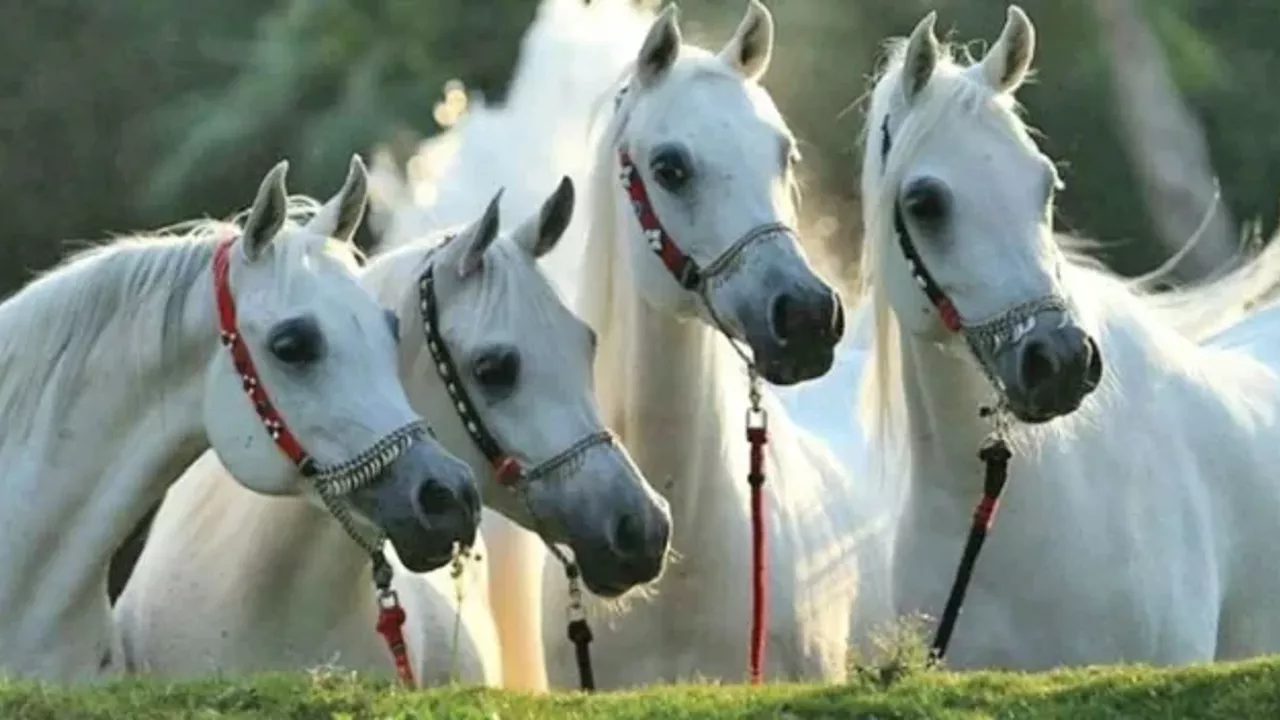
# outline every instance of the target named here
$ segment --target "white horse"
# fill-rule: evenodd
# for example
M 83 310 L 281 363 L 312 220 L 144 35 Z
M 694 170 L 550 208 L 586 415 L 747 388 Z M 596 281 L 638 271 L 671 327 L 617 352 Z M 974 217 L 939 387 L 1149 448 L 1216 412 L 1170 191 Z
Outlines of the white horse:
M 1208 340 L 1200 317 L 1177 323 L 1178 313 L 1202 300 L 1243 307 L 1259 278 L 1273 286 L 1280 275 L 1280 251 L 1267 253 L 1246 270 L 1182 296 L 1147 296 L 1054 243 L 1051 227 L 1054 192 L 1062 186 L 1054 164 L 1038 149 L 1016 112 L 1014 94 L 1027 77 L 1035 47 L 1035 28 L 1022 10 L 1010 5 L 1003 33 L 979 62 L 962 67 L 935 38 L 933 12 L 894 51 L 871 96 L 862 179 L 866 229 L 862 268 L 874 319 L 873 347 L 862 398 L 883 470 L 905 480 L 906 504 L 895 542 L 893 585 L 897 612 L 941 613 L 982 486 L 983 468 L 975 454 L 991 426 L 977 414 L 980 405 L 1004 406 L 1009 420 L 1010 484 L 975 573 L 947 658 L 951 666 L 1033 669 L 1109 662 L 1183 663 L 1280 651 L 1280 578 L 1272 570 L 1275 518 L 1280 515 L 1279 442 L 1280 309 L 1266 310 Z
M 577 291 L 578 306 L 601 336 L 596 380 L 606 418 L 672 506 L 677 557 L 651 596 L 602 613 L 594 622 L 593 663 L 601 688 L 703 677 L 734 681 L 745 678 L 750 611 L 747 449 L 742 420 L 748 406 L 745 373 L 722 333 L 749 345 L 760 373 L 770 382 L 787 386 L 827 373 L 844 329 L 840 299 L 808 264 L 793 232 L 795 140 L 759 79 L 768 67 L 775 31 L 770 13 L 753 0 L 732 39 L 717 55 L 682 43 L 674 5 L 662 11 L 647 34 L 593 162 L 590 231 L 577 247 L 567 244 L 557 251 L 578 256 L 577 278 L 560 280 Z M 766 676 L 773 678 L 843 678 L 848 642 L 886 613 L 887 505 L 853 467 L 839 464 L 817 439 L 793 425 L 773 393 L 764 393 L 770 428 L 766 465 L 769 608 Z M 576 686 L 573 652 L 563 632 L 564 582 L 558 569 L 550 566 L 546 580 L 544 638 L 553 685 Z M 700 269 L 697 278 L 683 272 L 689 259 Z
M 402 329 L 400 371 L 413 406 L 421 410 L 447 448 L 470 463 L 481 484 L 484 501 L 526 527 L 572 547 L 588 589 L 611 597 L 658 577 L 668 546 L 670 520 L 665 501 L 654 493 L 626 454 L 603 430 L 590 382 L 595 337 L 561 302 L 536 264 L 559 240 L 573 213 L 574 189 L 567 177 L 536 215 L 500 239 L 496 196 L 481 217 L 442 243 L 439 237 L 406 245 L 374 259 L 362 278 L 397 315 Z M 117 610 L 129 664 L 151 674 L 184 675 L 307 668 L 330 662 L 368 673 L 391 674 L 393 657 L 374 630 L 378 601 L 369 579 L 370 558 L 333 520 L 303 502 L 262 499 L 225 480 L 216 460 L 200 463 L 169 492 Z M 447 573 L 423 577 L 401 574 L 394 584 L 408 615 L 407 643 L 416 678 L 425 683 L 447 682 L 455 668 L 450 656 L 456 605 Z M 499 685 L 503 681 L 487 598 L 486 574 L 467 580 L 463 646 L 455 648 L 459 680 Z M 509 455 L 529 469 L 514 493 L 497 466 Z M 447 386 L 460 385 L 471 408 L 461 412 Z M 445 353 L 437 358 L 428 347 L 438 339 Z M 441 362 L 455 367 L 442 374 Z
M 398 352 L 384 311 L 353 274 L 357 264 L 349 240 L 366 206 L 365 172 L 357 157 L 341 191 L 303 228 L 289 222 L 284 162 L 267 174 L 243 226 L 200 222 L 183 234 L 127 239 L 83 252 L 0 304 L 0 405 L 5 409 L 0 440 L 0 536 L 7 560 L 0 566 L 0 673 L 66 681 L 91 680 L 112 669 L 118 652 L 104 591 L 110 554 L 186 465 L 212 446 L 239 482 L 259 494 L 320 496 L 357 530 L 388 533 L 405 560 L 421 571 L 444 564 L 454 543 L 472 541 L 478 519 L 479 498 L 469 469 L 422 434 L 422 426 L 393 373 Z M 431 509 L 419 508 L 412 499 L 426 493 L 438 500 Z
M 408 185 L 385 153 L 374 154 L 370 222 L 383 246 L 394 247 L 475 216 L 499 187 L 505 188 L 500 205 L 505 216 L 524 216 L 536 212 L 547 186 L 566 174 L 582 187 L 593 163 L 585 138 L 604 94 L 631 64 L 653 20 L 653 13 L 627 0 L 544 0 L 523 39 L 519 58 L 506 100 L 497 106 L 469 100 L 465 115 L 447 131 L 425 141 L 409 164 Z M 495 512 L 483 512 L 482 532 L 490 551 L 491 601 L 503 651 L 503 680 L 506 687 L 546 690 L 541 627 L 541 564 L 546 554 L 540 542 Z M 575 297 L 580 252 L 553 251 L 541 263 L 571 306 Z M 566 231 L 566 237 L 579 238 L 585 232 L 586 212 L 577 212 Z

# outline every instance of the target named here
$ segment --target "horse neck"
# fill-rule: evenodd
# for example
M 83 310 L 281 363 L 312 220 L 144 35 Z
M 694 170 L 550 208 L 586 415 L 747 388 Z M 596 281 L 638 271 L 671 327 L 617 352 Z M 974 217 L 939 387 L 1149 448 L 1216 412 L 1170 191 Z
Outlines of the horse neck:
M 651 483 L 669 501 L 674 525 L 680 528 L 680 553 L 687 557 L 693 552 L 715 552 L 725 541 L 722 522 L 711 522 L 707 515 L 742 511 L 737 486 L 726 477 L 723 455 L 725 429 L 720 417 L 725 393 L 720 384 L 720 338 L 701 321 L 683 319 L 648 306 L 634 286 L 619 242 L 643 242 L 627 235 L 624 216 L 611 237 L 592 236 L 590 243 L 608 243 L 608 299 L 600 304 L 592 302 L 590 293 L 602 290 L 587 282 L 584 306 L 601 305 L 610 310 L 600 333 L 601 349 L 596 368 L 596 384 L 605 416 Z M 697 536 L 703 530 L 710 534 L 705 543 Z M 589 261 L 585 267 L 599 268 Z
M 175 478 L 208 447 L 202 416 L 205 366 L 218 344 L 209 271 L 205 271 L 191 287 L 171 290 L 188 293 L 182 324 L 167 337 L 154 337 L 157 311 L 154 306 L 119 315 L 101 336 L 165 343 L 165 354 L 154 353 L 142 362 L 114 362 L 95 349 L 87 358 L 106 360 L 81 369 L 65 368 L 54 376 L 29 421 L 30 432 L 0 443 L 1 490 L 11 501 L 0 504 L 0 541 L 10 562 L 0 565 L 0 608 L 5 608 L 0 634 L 1 662 L 18 671 L 28 668 L 45 675 L 82 674 L 90 662 L 95 669 L 107 650 L 108 618 L 105 596 L 109 557 Z M 58 408 L 58 392 L 70 398 Z
M 317 624 L 326 628 L 338 627 L 344 617 L 374 604 L 369 558 L 327 512 L 298 497 L 267 497 L 248 490 L 230 478 L 212 450 L 199 459 L 169 492 L 151 535 L 164 540 L 162 552 L 201 576 L 201 593 L 214 614 L 234 609 L 239 622 L 290 637 L 290 627 L 315 637 Z
M 955 524 L 962 533 L 968 521 L 968 515 L 982 490 L 983 467 L 977 456 L 980 445 L 990 430 L 988 422 L 979 417 L 979 407 L 990 400 L 990 390 L 986 380 L 971 362 L 930 342 L 915 337 L 899 329 L 902 352 L 902 378 L 906 419 L 904 429 L 911 465 L 907 499 L 909 511 L 929 514 L 924 521 L 939 529 Z

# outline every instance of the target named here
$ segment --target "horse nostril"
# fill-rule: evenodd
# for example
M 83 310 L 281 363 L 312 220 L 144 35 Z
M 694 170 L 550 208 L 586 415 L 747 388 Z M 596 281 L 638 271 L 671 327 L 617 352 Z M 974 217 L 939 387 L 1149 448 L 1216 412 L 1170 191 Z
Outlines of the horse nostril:
M 448 513 L 457 504 L 459 499 L 443 484 L 429 479 L 418 488 L 417 500 L 420 511 L 427 516 L 431 516 Z
M 1023 348 L 1019 367 L 1022 383 L 1029 390 L 1034 391 L 1053 379 L 1058 369 L 1058 364 L 1048 343 L 1033 337 L 1027 341 Z
M 771 331 L 778 342 L 785 344 L 790 338 L 789 318 L 793 304 L 791 299 L 786 293 L 781 293 L 774 298 L 770 306 L 769 322 Z
M 645 541 L 644 530 L 642 522 L 632 514 L 624 514 L 619 518 L 615 527 L 614 538 L 614 543 L 617 553 L 624 557 L 634 557 L 643 553 Z

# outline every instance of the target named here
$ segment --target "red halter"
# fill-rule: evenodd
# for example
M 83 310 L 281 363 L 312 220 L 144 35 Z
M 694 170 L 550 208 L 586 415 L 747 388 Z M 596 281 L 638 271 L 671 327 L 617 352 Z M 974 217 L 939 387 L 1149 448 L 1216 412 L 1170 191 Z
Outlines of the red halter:
M 765 483 L 764 450 L 768 440 L 767 415 L 762 408 L 757 375 L 751 370 L 750 407 L 747 414 L 746 435 L 749 445 L 749 473 L 751 520 L 751 576 L 752 608 L 748 652 L 748 674 L 751 684 L 762 683 L 766 641 L 767 592 L 766 573 L 766 540 L 763 487 Z M 663 226 L 653 206 L 639 170 L 626 150 L 618 150 L 618 157 L 623 187 L 631 201 L 634 214 L 652 251 L 685 290 L 703 294 L 705 279 L 727 268 L 734 257 L 752 243 L 776 231 L 789 231 L 785 226 L 778 224 L 765 225 L 751 231 L 706 268 L 702 268 L 678 246 Z M 708 300 L 703 296 L 710 314 L 719 322 Z M 744 361 L 752 368 L 751 361 L 743 355 Z
M 213 255 L 213 279 L 221 342 L 230 352 L 236 371 L 242 379 L 242 384 L 263 424 L 278 447 L 299 469 L 305 477 L 315 472 L 315 463 L 289 429 L 268 396 L 260 380 L 248 348 L 238 331 L 236 321 L 236 308 L 229 281 L 229 253 L 235 242 L 235 237 L 219 243 Z
M 214 252 L 212 263 L 213 279 L 221 343 L 230 351 L 235 369 L 260 419 L 278 448 L 296 465 L 303 476 L 312 476 L 318 466 L 289 429 L 267 394 L 260 380 L 248 348 L 237 329 L 236 308 L 229 281 L 229 254 L 235 242 L 235 237 L 219 243 Z M 394 661 L 398 677 L 406 686 L 413 687 L 415 683 L 401 629 L 405 620 L 405 614 L 394 591 L 390 590 L 390 570 L 387 566 L 384 583 L 378 585 L 379 595 L 379 615 L 376 628 L 386 641 Z M 379 561 L 386 562 L 378 552 L 374 555 L 375 579 L 379 574 Z

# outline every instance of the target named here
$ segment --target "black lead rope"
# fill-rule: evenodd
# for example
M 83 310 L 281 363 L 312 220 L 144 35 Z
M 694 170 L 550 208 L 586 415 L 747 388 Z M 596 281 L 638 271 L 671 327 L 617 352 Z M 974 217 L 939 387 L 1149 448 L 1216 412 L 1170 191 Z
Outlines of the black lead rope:
M 427 346 L 456 410 L 468 434 L 498 474 L 499 481 L 516 489 L 516 483 L 522 479 L 527 480 L 528 476 L 502 449 L 500 444 L 480 419 L 480 414 L 458 379 L 459 373 L 440 332 L 438 303 L 434 289 L 434 264 L 429 262 L 419 279 L 419 308 L 422 314 L 423 330 Z M 564 566 L 570 594 L 570 618 L 567 628 L 568 639 L 573 642 L 581 689 L 594 692 L 595 684 L 589 646 L 593 639 L 582 602 L 580 586 L 580 571 L 576 563 L 567 559 L 552 545 L 547 546 Z M 590 446 L 582 444 L 599 442 L 601 438 L 590 436 L 566 453 L 572 453 Z M 541 466 L 546 472 L 552 471 L 560 460 L 555 458 Z M 451 236 L 440 243 L 440 247 L 455 239 Z M 537 515 L 529 508 L 530 514 L 537 523 Z M 540 468 L 534 468 L 531 472 L 536 476 Z
M 590 654 L 590 644 L 594 638 L 582 608 L 576 581 L 580 572 L 575 562 L 566 567 L 566 574 L 570 581 L 570 601 L 572 616 L 567 626 L 567 636 L 574 646 L 576 663 L 580 682 L 580 689 L 587 692 L 594 692 L 596 688 L 594 674 Z
M 930 649 L 929 663 L 936 666 L 943 660 L 962 607 L 978 556 L 993 524 L 997 508 L 1008 477 L 1008 463 L 1012 454 L 1003 437 L 1002 424 L 997 416 L 997 430 L 983 444 L 978 453 L 985 467 L 983 494 L 974 511 L 972 523 L 938 628 Z M 912 242 L 898 203 L 894 203 L 894 229 L 899 245 L 913 277 L 937 311 L 945 327 L 952 332 L 964 333 L 967 342 L 974 348 L 973 334 L 982 332 L 983 327 L 966 328 L 954 305 L 931 275 Z M 881 172 L 884 172 L 892 145 L 887 112 L 881 124 Z M 985 418 L 1000 411 L 984 409 L 980 414 Z
M 955 625 L 958 619 L 979 553 L 993 524 L 1000 499 L 1008 478 L 1008 463 L 1012 454 L 1003 438 L 993 435 L 984 444 L 977 455 L 985 464 L 983 495 L 975 509 L 970 530 L 930 652 L 930 663 L 937 665 L 944 659 Z

